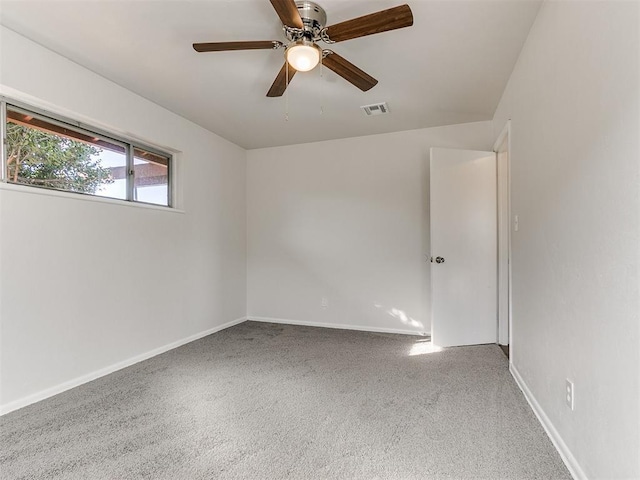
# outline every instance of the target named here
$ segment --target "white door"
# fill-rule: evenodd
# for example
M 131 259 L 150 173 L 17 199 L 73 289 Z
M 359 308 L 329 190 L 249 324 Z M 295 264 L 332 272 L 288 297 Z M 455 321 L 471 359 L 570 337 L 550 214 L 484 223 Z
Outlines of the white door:
M 452 346 L 495 343 L 497 335 L 497 235 L 496 158 L 493 152 L 432 148 L 430 158 L 430 226 L 431 242 L 432 342 L 438 346 Z

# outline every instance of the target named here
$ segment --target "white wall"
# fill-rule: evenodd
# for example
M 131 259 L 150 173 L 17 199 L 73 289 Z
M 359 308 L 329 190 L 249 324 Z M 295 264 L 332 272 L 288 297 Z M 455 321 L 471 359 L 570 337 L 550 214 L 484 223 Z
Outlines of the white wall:
M 245 151 L 184 119 L 35 44 L 3 27 L 1 31 L 2 92 L 14 94 L 62 113 L 154 144 L 178 150 L 179 186 L 183 214 L 111 202 L 88 201 L 74 194 L 44 195 L 26 187 L 0 189 L 0 234 L 1 406 L 6 411 L 54 390 L 64 383 L 245 316 L 246 302 L 246 258 Z
M 494 133 L 496 137 L 509 117 L 512 121 L 512 212 L 519 215 L 519 232 L 513 232 L 513 363 L 521 378 L 562 443 L 577 475 L 595 479 L 640 479 L 640 394 L 639 247 L 640 243 L 639 114 L 640 99 L 639 52 L 639 2 L 545 2 L 540 11 L 494 118 Z M 575 381 L 575 411 L 571 412 L 564 402 L 565 378 Z
M 336 326 L 350 326 L 372 330 L 380 329 L 418 333 L 430 331 L 429 264 L 424 259 L 429 250 L 428 183 L 429 148 L 433 146 L 487 150 L 492 146 L 491 122 L 476 123 L 283 147 L 251 150 L 247 153 L 248 235 L 248 318 L 279 319 Z M 321 308 L 322 297 L 328 298 L 328 308 Z

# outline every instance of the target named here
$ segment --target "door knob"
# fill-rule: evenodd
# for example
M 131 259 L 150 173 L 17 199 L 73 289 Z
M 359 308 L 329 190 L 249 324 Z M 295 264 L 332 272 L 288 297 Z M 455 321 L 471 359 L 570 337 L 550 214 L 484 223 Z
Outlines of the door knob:
M 438 256 L 435 260 L 437 264 L 444 263 L 445 261 L 445 259 L 443 257 Z

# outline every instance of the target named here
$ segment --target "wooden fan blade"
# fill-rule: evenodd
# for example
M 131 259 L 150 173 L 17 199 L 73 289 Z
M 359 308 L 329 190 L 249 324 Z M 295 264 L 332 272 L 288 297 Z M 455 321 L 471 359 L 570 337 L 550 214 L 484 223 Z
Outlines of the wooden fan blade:
M 304 26 L 297 7 L 294 0 L 269 0 L 279 17 L 282 23 L 287 26 L 302 29 Z
M 327 27 L 326 33 L 331 41 L 338 42 L 406 27 L 413 25 L 413 18 L 412 11 L 407 4 L 367 15 L 343 22 Z
M 267 94 L 267 97 L 279 97 L 283 95 L 287 87 L 287 66 L 288 68 L 288 79 L 289 83 L 297 71 L 292 67 L 286 61 L 281 69 Z
M 193 48 L 198 52 L 207 52 L 223 51 L 244 50 L 269 49 L 278 48 L 284 44 L 278 41 L 240 41 L 238 42 L 224 42 L 202 43 L 194 43 Z
M 374 87 L 378 82 L 378 81 L 336 53 L 329 53 L 323 60 L 323 65 L 330 69 L 363 91 L 367 91 Z

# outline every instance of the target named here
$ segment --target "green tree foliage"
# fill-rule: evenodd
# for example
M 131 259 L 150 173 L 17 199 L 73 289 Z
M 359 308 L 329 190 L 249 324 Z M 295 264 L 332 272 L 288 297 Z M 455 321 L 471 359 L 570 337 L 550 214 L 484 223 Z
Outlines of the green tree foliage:
M 15 183 L 28 184 L 76 192 L 94 194 L 103 184 L 109 184 L 114 181 L 110 169 L 101 166 L 99 159 L 91 158 L 100 154 L 101 149 L 96 146 L 36 129 L 8 122 L 6 139 L 7 153 L 7 172 L 8 180 Z

